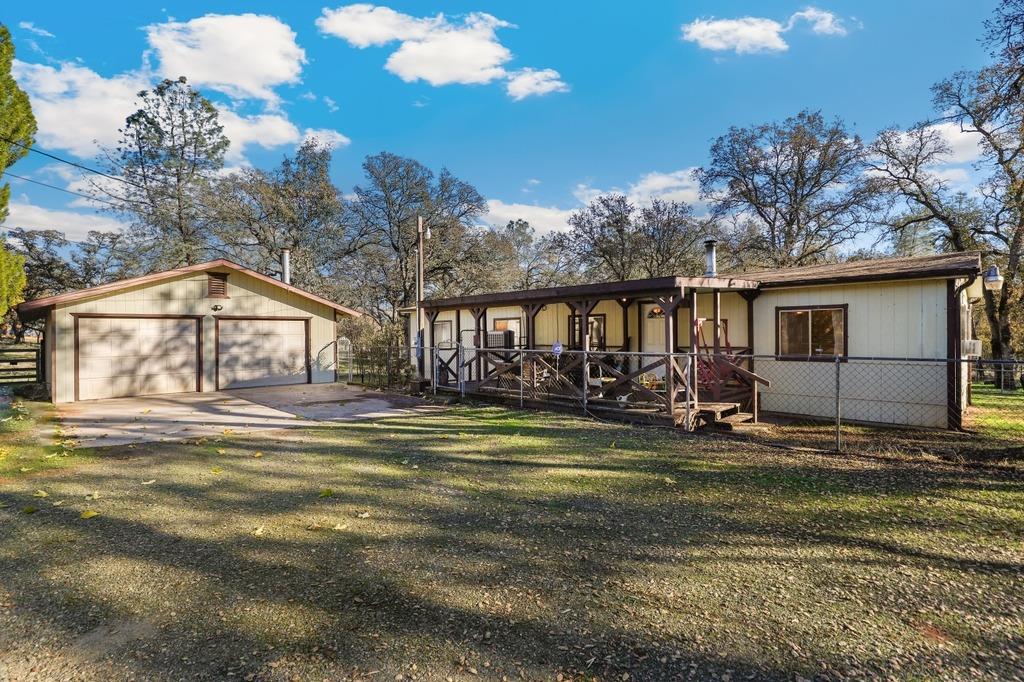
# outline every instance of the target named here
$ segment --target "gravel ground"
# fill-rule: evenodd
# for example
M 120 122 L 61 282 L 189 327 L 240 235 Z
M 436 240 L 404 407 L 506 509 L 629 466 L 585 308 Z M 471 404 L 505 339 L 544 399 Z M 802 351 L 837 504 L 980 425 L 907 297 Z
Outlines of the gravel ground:
M 257 680 L 536 679 L 1024 679 L 1024 483 L 1015 473 L 792 452 L 716 437 L 685 438 L 662 431 L 581 421 L 563 416 L 461 407 L 442 413 L 245 436 L 230 433 L 196 441 L 143 445 L 66 457 L 63 467 L 0 478 L 0 680 L 221 679 Z

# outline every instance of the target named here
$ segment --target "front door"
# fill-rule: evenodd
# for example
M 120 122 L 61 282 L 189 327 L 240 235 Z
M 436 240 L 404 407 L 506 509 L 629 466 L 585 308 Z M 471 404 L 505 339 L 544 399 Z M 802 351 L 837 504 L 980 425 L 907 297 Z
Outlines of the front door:
M 642 353 L 665 354 L 665 316 L 660 306 L 653 304 L 642 304 L 641 313 L 643 328 L 643 342 Z M 655 369 L 653 373 L 660 379 L 664 377 L 664 366 Z M 644 358 L 643 364 L 649 364 L 655 359 L 651 358 Z

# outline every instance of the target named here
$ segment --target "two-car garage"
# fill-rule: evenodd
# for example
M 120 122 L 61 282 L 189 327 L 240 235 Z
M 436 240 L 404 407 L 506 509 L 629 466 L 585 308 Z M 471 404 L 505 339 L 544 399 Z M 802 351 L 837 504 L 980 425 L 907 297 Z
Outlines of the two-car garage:
M 45 354 L 46 378 L 56 402 L 280 385 L 330 382 L 336 379 L 336 321 L 342 317 L 359 315 L 356 311 L 227 261 L 220 260 L 37 300 L 19 305 L 19 314 L 26 320 L 45 318 Z

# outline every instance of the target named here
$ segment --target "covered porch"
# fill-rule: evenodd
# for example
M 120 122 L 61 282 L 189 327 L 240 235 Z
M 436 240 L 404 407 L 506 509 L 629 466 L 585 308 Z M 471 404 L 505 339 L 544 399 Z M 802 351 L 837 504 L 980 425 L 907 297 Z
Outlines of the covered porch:
M 597 414 L 692 428 L 704 423 L 733 419 L 757 420 L 757 385 L 768 383 L 752 371 L 753 302 L 759 292 L 757 282 L 725 277 L 669 277 L 427 300 L 422 302 L 425 355 L 424 374 L 438 390 L 507 398 L 522 403 L 561 403 Z

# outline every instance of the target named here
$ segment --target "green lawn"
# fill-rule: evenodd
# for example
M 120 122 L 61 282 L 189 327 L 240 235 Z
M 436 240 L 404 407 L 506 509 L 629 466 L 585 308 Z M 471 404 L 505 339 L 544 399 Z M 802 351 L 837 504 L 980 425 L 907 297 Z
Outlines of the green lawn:
M 114 678 L 357 679 L 777 679 L 893 676 L 902 679 L 1010 678 L 1024 667 L 1024 482 L 1012 472 L 969 470 L 946 465 L 798 453 L 713 437 L 683 437 L 664 431 L 492 408 L 458 407 L 440 413 L 244 437 L 229 433 L 218 438 L 71 455 L 64 468 L 18 474 L 0 484 L 0 671 L 16 679 Z
M 1024 390 L 1002 391 L 988 384 L 973 384 L 972 389 L 972 406 L 969 419 L 970 426 L 978 429 L 982 435 L 994 439 L 1002 439 L 1024 441 Z
M 18 477 L 66 466 L 75 455 L 74 443 L 65 439 L 56 422 L 52 404 L 0 396 L 0 481 L 9 477 Z

